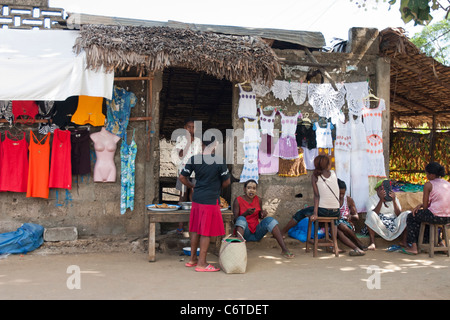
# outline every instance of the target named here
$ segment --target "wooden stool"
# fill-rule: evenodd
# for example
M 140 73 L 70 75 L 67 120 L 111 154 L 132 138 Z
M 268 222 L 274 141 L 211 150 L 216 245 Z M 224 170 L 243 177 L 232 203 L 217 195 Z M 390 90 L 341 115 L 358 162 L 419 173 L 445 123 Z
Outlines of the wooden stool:
M 333 247 L 335 252 L 335 256 L 338 257 L 339 255 L 339 251 L 337 241 L 337 227 L 334 221 L 338 220 L 338 217 L 318 217 L 315 221 L 314 230 L 314 249 L 313 256 L 316 257 L 317 255 L 317 251 L 319 246 Z M 325 242 L 319 243 L 318 235 L 319 223 L 325 223 Z M 306 246 L 306 252 L 309 252 L 309 241 L 311 238 L 311 230 L 312 222 L 309 218 L 308 226 Z M 328 226 L 330 226 L 332 239 L 329 239 Z
M 418 245 L 418 251 L 428 251 L 430 257 L 434 257 L 434 252 L 441 251 L 447 252 L 447 256 L 450 257 L 449 238 L 449 234 L 450 224 L 436 224 L 425 222 L 421 222 L 419 234 Z M 445 247 L 438 247 L 438 241 L 439 235 L 438 230 L 439 226 L 442 230 L 443 238 L 444 244 L 445 242 Z M 424 238 L 425 228 L 428 224 L 430 230 L 429 235 L 429 244 L 425 245 L 423 242 Z

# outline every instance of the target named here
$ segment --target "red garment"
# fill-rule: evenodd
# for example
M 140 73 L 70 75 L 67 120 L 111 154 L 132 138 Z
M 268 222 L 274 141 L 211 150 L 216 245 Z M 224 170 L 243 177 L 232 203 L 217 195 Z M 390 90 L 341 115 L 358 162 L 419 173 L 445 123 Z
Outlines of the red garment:
M 2 144 L 1 155 L 1 164 L 0 187 L 0 191 L 23 192 L 27 192 L 27 183 L 29 166 L 28 159 L 28 144 L 25 132 L 23 134 L 23 138 L 19 140 L 13 140 L 8 137 L 9 131 L 5 131 L 5 138 Z
M 12 101 L 12 112 L 14 116 L 15 121 L 19 121 L 19 117 L 23 120 L 30 120 L 34 121 L 35 117 L 38 113 L 39 112 L 39 108 L 36 102 L 34 101 Z
M 259 200 L 258 196 L 255 195 L 251 203 L 249 203 L 243 198 L 241 196 L 237 197 L 237 198 L 239 205 L 239 214 L 241 215 L 247 210 L 251 208 L 255 208 L 255 209 L 254 213 L 245 217 L 247 221 L 248 227 L 251 233 L 255 233 L 257 225 L 259 224 L 259 215 L 261 211 L 260 203 Z
M 189 231 L 194 232 L 200 235 L 210 237 L 221 236 L 225 235 L 225 232 L 222 215 L 219 204 L 214 205 L 204 204 L 200 204 L 192 201 L 192 205 L 190 214 Z
M 54 132 L 52 145 L 51 160 L 50 174 L 49 181 L 49 188 L 55 188 L 72 189 L 72 177 L 71 154 L 71 132 L 67 130 L 55 129 Z
M 50 133 L 48 133 L 40 140 L 38 140 L 30 129 L 29 161 L 29 169 L 27 191 L 26 197 L 33 197 L 48 198 L 49 192 L 49 171 L 50 149 Z
M 72 145 L 70 139 L 70 131 L 68 130 L 55 129 L 53 133 L 52 154 L 50 165 L 50 176 L 48 184 L 48 188 L 53 188 L 72 189 L 72 159 L 71 155 L 72 149 Z

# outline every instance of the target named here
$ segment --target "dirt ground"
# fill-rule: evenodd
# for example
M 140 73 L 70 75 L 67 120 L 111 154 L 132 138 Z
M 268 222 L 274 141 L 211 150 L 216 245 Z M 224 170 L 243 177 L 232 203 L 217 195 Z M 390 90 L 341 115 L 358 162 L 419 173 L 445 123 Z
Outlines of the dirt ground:
M 414 256 L 393 252 L 386 252 L 384 247 L 368 253 L 362 257 L 350 257 L 346 251 L 338 257 L 321 250 L 318 257 L 313 258 L 311 253 L 305 253 L 303 243 L 289 242 L 289 247 L 296 256 L 293 260 L 282 257 L 277 247 L 249 245 L 247 270 L 245 274 L 226 274 L 222 271 L 213 273 L 200 273 L 184 266 L 189 257 L 183 255 L 181 250 L 175 249 L 157 253 L 157 262 L 148 262 L 146 252 L 136 249 L 142 246 L 135 242 L 126 250 L 87 252 L 75 251 L 62 253 L 45 247 L 24 255 L 10 255 L 0 259 L 0 299 L 69 300 L 256 300 L 315 300 L 319 299 L 370 300 L 376 299 L 389 300 L 403 299 L 446 300 L 450 299 L 450 258 L 440 253 L 431 258 L 425 253 Z M 218 264 L 218 257 L 211 252 L 208 256 L 209 262 Z

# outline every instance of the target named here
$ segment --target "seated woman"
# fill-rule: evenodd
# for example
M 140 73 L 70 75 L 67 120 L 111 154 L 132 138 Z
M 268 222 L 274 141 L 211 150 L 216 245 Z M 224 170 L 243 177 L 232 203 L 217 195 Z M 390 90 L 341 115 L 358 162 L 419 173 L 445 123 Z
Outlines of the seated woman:
M 425 167 L 425 171 L 427 178 L 429 181 L 425 183 L 423 190 L 423 203 L 417 206 L 408 217 L 406 221 L 407 227 L 407 232 L 406 239 L 401 243 L 405 248 L 404 253 L 413 254 L 418 254 L 418 249 L 417 245 L 421 221 L 422 222 L 437 223 L 445 224 L 450 223 L 450 183 L 442 178 L 445 174 L 445 168 L 436 162 L 431 162 Z M 433 239 L 429 239 L 429 241 L 433 241 Z
M 368 228 L 370 241 L 368 249 L 371 250 L 376 250 L 375 241 L 375 234 L 379 235 L 387 241 L 391 241 L 396 239 L 404 232 L 406 225 L 406 219 L 410 211 L 401 212 L 401 207 L 400 202 L 392 190 L 389 194 L 393 201 L 385 201 L 386 193 L 383 184 L 383 180 L 379 180 L 375 186 L 376 194 L 372 195 L 368 200 L 366 206 L 367 211 L 365 223 Z
M 340 241 L 347 246 L 353 249 L 349 254 L 351 256 L 360 256 L 365 255 L 364 250 L 367 250 L 367 247 L 356 237 L 355 230 L 353 223 L 359 220 L 359 218 L 354 201 L 351 197 L 346 195 L 346 183 L 338 178 L 338 182 L 340 194 L 340 218 L 337 223 L 338 224 L 337 231 L 337 236 Z
M 234 216 L 236 230 L 239 236 L 243 237 L 246 241 L 258 241 L 262 239 L 267 232 L 271 232 L 282 249 L 282 255 L 287 258 L 293 258 L 294 256 L 287 248 L 280 231 L 277 220 L 271 217 L 267 217 L 267 211 L 262 209 L 262 201 L 256 194 L 257 188 L 257 184 L 255 180 L 249 180 L 244 183 L 244 195 L 238 197 L 234 200 L 232 209 Z
M 326 155 L 318 155 L 314 160 L 315 169 L 311 177 L 311 181 L 314 194 L 314 206 L 307 207 L 296 212 L 288 223 L 282 230 L 283 236 L 293 227 L 304 218 L 307 217 L 312 221 L 316 220 L 318 216 L 325 217 L 339 217 L 339 212 L 340 204 L 338 196 L 339 192 L 338 180 L 334 171 L 330 170 L 331 166 L 331 159 Z

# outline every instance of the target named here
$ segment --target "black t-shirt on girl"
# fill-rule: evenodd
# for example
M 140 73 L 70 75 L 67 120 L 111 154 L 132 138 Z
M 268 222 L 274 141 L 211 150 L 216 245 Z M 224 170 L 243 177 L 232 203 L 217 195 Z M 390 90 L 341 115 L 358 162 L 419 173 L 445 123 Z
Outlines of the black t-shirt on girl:
M 198 154 L 190 158 L 190 159 L 181 172 L 182 175 L 188 177 L 195 171 L 195 181 L 196 179 L 192 201 L 201 204 L 216 204 L 220 197 L 221 187 L 222 183 L 230 177 L 230 175 L 224 160 L 213 162 L 214 156 Z M 205 157 L 210 157 L 205 160 Z

